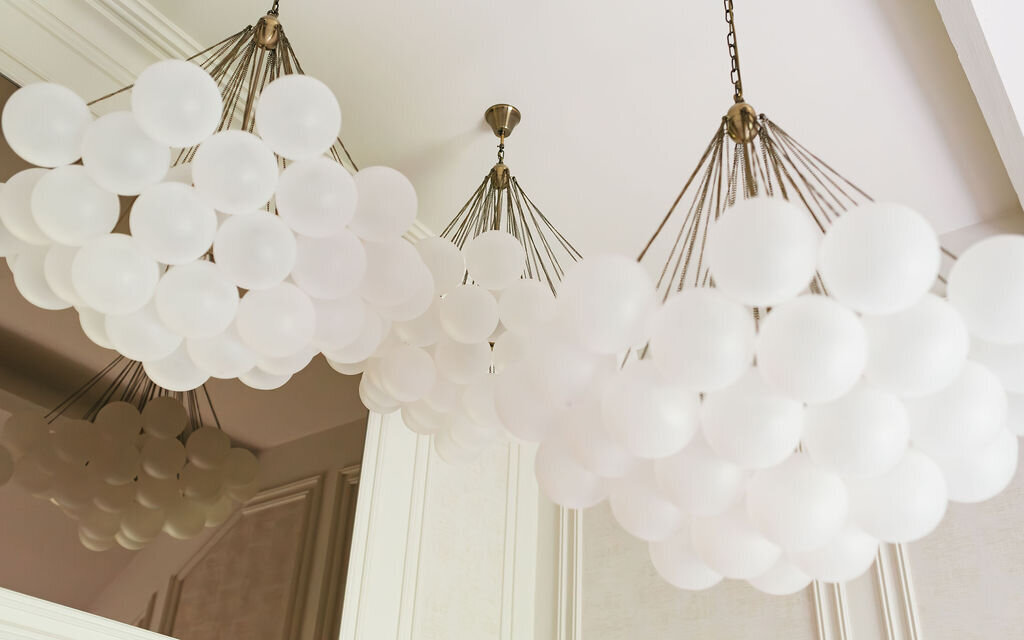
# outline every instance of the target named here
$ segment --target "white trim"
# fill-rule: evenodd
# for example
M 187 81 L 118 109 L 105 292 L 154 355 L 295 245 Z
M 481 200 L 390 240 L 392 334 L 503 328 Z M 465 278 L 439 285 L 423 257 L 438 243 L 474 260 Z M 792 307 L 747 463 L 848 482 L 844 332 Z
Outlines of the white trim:
M 557 640 L 582 640 L 582 591 L 583 587 L 582 570 L 583 540 L 582 511 L 558 507 L 558 574 L 557 595 L 558 599 L 557 612 Z
M 150 640 L 167 639 L 167 637 L 156 633 L 103 618 L 0 588 L 0 638 L 7 640 Z
M 877 555 L 875 576 L 879 609 L 884 621 L 888 640 L 920 640 L 920 626 L 905 546 L 901 545 L 881 544 Z
M 84 1 L 130 36 L 156 58 L 188 58 L 204 48 L 201 44 L 151 5 L 143 0 L 86 0 Z

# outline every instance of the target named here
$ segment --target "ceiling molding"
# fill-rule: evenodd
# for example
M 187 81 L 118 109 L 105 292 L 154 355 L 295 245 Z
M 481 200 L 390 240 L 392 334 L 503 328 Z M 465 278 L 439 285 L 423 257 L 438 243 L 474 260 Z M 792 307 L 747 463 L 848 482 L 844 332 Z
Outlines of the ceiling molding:
M 22 640 L 154 640 L 167 638 L 158 634 L 17 593 L 0 588 L 0 637 Z

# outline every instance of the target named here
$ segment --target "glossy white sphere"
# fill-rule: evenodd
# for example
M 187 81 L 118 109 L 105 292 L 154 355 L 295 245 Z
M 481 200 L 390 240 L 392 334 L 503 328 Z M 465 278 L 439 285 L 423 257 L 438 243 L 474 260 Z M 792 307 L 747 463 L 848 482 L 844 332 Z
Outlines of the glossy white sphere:
M 698 556 L 713 570 L 728 578 L 749 579 L 762 575 L 774 566 L 782 554 L 781 548 L 761 534 L 749 520 L 743 508 L 737 507 L 717 516 L 693 519 L 691 526 L 691 541 Z
M 499 317 L 502 324 L 506 329 L 526 334 L 547 323 L 554 318 L 556 310 L 555 299 L 548 284 L 537 280 L 525 278 L 516 280 L 504 288 L 499 299 Z
M 255 114 L 255 124 L 260 135 L 276 153 L 290 160 L 312 159 L 323 155 L 335 142 L 341 129 L 341 111 L 333 92 L 322 82 L 310 76 L 301 74 L 287 74 L 279 77 L 264 87 L 259 96 Z
M 723 576 L 714 571 L 703 562 L 692 548 L 691 537 L 689 526 L 685 526 L 680 532 L 663 541 L 649 543 L 648 549 L 651 561 L 658 574 L 668 583 L 678 588 L 692 591 L 705 590 L 722 582 Z
M 85 132 L 92 120 L 92 115 L 84 100 L 68 88 L 52 83 L 40 83 L 24 86 L 10 95 L 4 106 L 1 120 L 4 138 L 13 151 L 29 163 L 45 167 L 56 167 L 73 163 L 81 156 L 82 142 Z
M 404 175 L 389 167 L 375 166 L 362 169 L 355 174 L 354 179 L 358 193 L 358 198 L 354 216 L 349 225 L 350 230 L 363 239 L 380 242 L 400 237 L 415 221 L 417 209 L 417 197 L 414 187 Z
M 885 542 L 896 543 L 912 542 L 925 536 L 932 532 L 945 514 L 947 505 L 947 487 L 940 467 L 930 457 L 915 449 L 910 449 L 896 466 L 886 474 L 868 479 L 848 480 L 851 510 L 851 520 L 871 535 Z
M 225 484 L 224 480 L 225 476 L 224 469 L 203 469 L 192 464 L 188 464 L 181 471 L 181 477 L 183 492 L 187 499 L 206 505 L 219 499 Z
M 806 411 L 804 432 L 802 440 L 805 449 L 817 465 L 846 477 L 869 477 L 883 474 L 895 466 L 903 456 L 909 443 L 910 423 L 906 408 L 896 396 L 873 388 L 859 387 L 837 400 L 823 404 L 809 406 Z
M 169 356 L 178 349 L 182 342 L 182 337 L 169 329 L 162 321 L 153 304 L 148 304 L 141 309 L 128 314 L 107 316 L 105 322 L 105 332 L 116 350 L 129 359 L 140 361 L 156 361 Z
M 414 246 L 433 277 L 435 295 L 443 295 L 462 283 L 466 272 L 466 267 L 462 252 L 450 240 L 440 237 L 432 236 L 417 241 Z
M 310 344 L 286 356 L 274 357 L 262 356 L 257 359 L 257 368 L 269 374 L 276 375 L 292 375 L 300 371 L 306 367 L 319 352 L 318 348 Z
M 972 503 L 985 501 L 1002 492 L 1012 481 L 1018 467 L 1019 447 L 1017 438 L 1013 432 L 1004 428 L 987 444 L 977 449 L 966 450 L 950 456 L 938 456 L 935 460 L 941 468 L 947 484 L 949 500 L 957 502 Z
M 72 305 L 82 307 L 84 304 L 74 287 L 72 276 L 73 262 L 79 248 L 63 245 L 55 244 L 46 249 L 43 264 L 44 277 L 49 287 L 58 297 Z M 18 271 L 17 267 L 11 271 Z
M 646 465 L 623 477 L 609 481 L 609 503 L 614 518 L 624 530 L 634 537 L 647 541 L 665 540 L 679 531 L 685 522 L 685 516 L 660 488 L 650 466 Z
M 233 324 L 220 334 L 209 338 L 193 338 L 186 341 L 187 350 L 191 359 L 200 370 L 212 377 L 226 379 L 238 377 L 252 369 L 256 364 L 257 356 L 254 351 L 244 344 L 238 334 Z
M 815 579 L 831 583 L 843 583 L 852 581 L 867 571 L 877 556 L 878 540 L 854 526 L 847 526 L 828 543 L 818 549 L 790 554 L 792 561 L 806 573 Z
M 41 247 L 32 247 L 25 250 L 11 266 L 15 286 L 20 294 L 32 304 L 43 309 L 56 310 L 68 308 L 72 305 L 67 299 L 59 294 L 50 283 L 46 273 L 46 259 L 50 251 Z M 55 278 L 54 282 L 59 285 L 67 285 L 62 272 L 59 283 Z
M 349 231 L 343 230 L 329 237 L 319 238 L 312 238 L 300 235 L 296 237 L 296 259 L 290 275 L 297 285 L 313 298 L 332 300 L 348 295 L 358 290 L 363 281 L 367 266 L 366 252 L 361 241 Z
M 748 580 L 749 584 L 762 592 L 772 595 L 791 595 L 803 590 L 810 584 L 812 578 L 795 566 L 792 562 L 784 558 L 778 561 L 766 572 L 759 576 Z
M 147 402 L 141 413 L 145 432 L 153 438 L 176 438 L 185 429 L 189 419 L 185 408 L 180 401 L 170 396 L 159 396 Z
M 439 311 L 440 324 L 446 335 L 456 341 L 469 344 L 486 341 L 498 325 L 498 304 L 494 297 L 488 290 L 476 285 L 459 285 L 442 299 Z
M 586 350 L 557 330 L 556 326 L 551 326 L 526 337 L 527 348 L 523 361 L 529 364 L 538 385 L 546 396 L 558 407 L 566 408 L 575 404 L 583 393 L 588 390 L 602 362 L 607 363 L 610 359 Z M 644 448 L 644 438 L 651 438 L 659 426 L 652 425 L 643 435 L 637 434 L 636 446 Z M 645 405 L 649 409 L 658 403 Z
M 683 450 L 673 456 L 656 461 L 655 470 L 660 486 L 683 512 L 694 516 L 707 517 L 721 514 L 737 503 L 744 493 L 747 481 L 747 474 L 734 464 L 721 458 L 700 438 L 694 438 Z
M 263 210 L 229 218 L 222 223 L 216 234 L 213 247 L 214 257 L 218 265 L 233 283 L 244 289 L 265 289 L 281 283 L 296 265 L 297 247 L 295 235 L 279 217 Z
M 209 73 L 194 63 L 181 60 L 164 60 L 149 66 L 139 74 L 131 90 L 131 102 L 132 112 L 144 132 L 152 138 L 170 147 L 185 148 L 198 144 L 214 133 L 221 120 L 223 107 L 219 88 Z
M 184 500 L 167 511 L 167 516 L 162 530 L 175 539 L 184 540 L 194 538 L 202 532 L 206 523 L 206 516 L 202 506 L 190 500 Z
M 640 360 L 628 365 L 610 381 L 601 400 L 603 423 L 609 434 L 636 457 L 653 459 L 667 457 L 681 450 L 699 429 L 699 396 L 677 384 L 665 382 L 651 360 Z
M 16 260 L 18 255 L 23 252 L 30 246 L 12 234 L 5 226 L 0 218 L 0 257 L 5 258 L 9 269 Z M 2 193 L 6 186 L 0 183 L 0 207 L 4 206 Z
M 537 450 L 535 464 L 535 474 L 541 491 L 554 503 L 567 508 L 582 509 L 591 507 L 601 502 L 608 495 L 605 481 L 595 474 L 587 470 L 574 460 L 563 442 L 552 439 L 541 444 Z
M 177 265 L 187 263 L 200 258 L 210 249 L 217 231 L 217 217 L 215 211 L 199 198 L 191 186 L 174 182 L 165 182 L 145 188 L 132 206 L 129 222 L 132 236 L 139 240 L 155 260 L 164 264 Z
M 136 489 L 133 483 L 129 483 L 121 485 L 113 485 L 103 482 L 99 487 L 93 498 L 93 504 L 99 509 L 108 513 L 114 513 L 118 514 L 122 513 L 135 503 L 135 497 Z
M 204 384 L 209 376 L 206 372 L 200 370 L 188 355 L 185 345 L 181 344 L 171 355 L 161 359 L 144 362 L 144 368 L 147 375 L 159 386 L 171 391 L 183 392 L 193 390 Z
M 149 137 L 140 127 L 130 111 L 118 111 L 100 117 L 87 127 L 82 143 L 82 159 L 86 172 L 99 186 L 108 191 L 122 195 L 137 195 L 146 187 L 160 182 L 167 174 L 170 163 L 170 151 L 168 146 Z
M 81 165 L 69 165 L 49 171 L 38 180 L 31 194 L 31 211 L 38 228 L 53 242 L 71 246 L 79 246 L 91 239 L 112 232 L 120 214 L 120 205 L 116 195 L 103 189 L 93 181 Z
M 152 298 L 159 276 L 157 265 L 137 240 L 125 234 L 108 234 L 94 239 L 83 245 L 74 259 L 72 276 L 75 289 L 86 305 L 106 314 L 126 314 L 140 309 Z
M 504 289 L 520 278 L 525 270 L 525 252 L 519 241 L 507 231 L 499 230 L 489 230 L 471 239 L 463 247 L 463 253 L 470 278 L 479 285 L 487 289 L 496 290 Z
M 160 279 L 154 296 L 156 309 L 163 323 L 173 332 L 186 338 L 211 338 L 224 332 L 233 322 L 239 303 L 238 289 L 216 262 L 197 261 L 172 267 Z
M 36 186 L 49 173 L 46 169 L 31 168 L 20 171 L 9 178 L 0 191 L 0 221 L 9 233 L 22 242 L 31 245 L 42 246 L 50 244 L 52 240 L 39 226 L 34 217 L 32 207 L 32 197 Z
M 318 157 L 292 163 L 281 173 L 275 195 L 278 214 L 296 233 L 311 237 L 321 238 L 335 235 L 343 231 L 354 215 L 357 199 L 356 185 L 352 177 L 342 165 L 326 157 Z
M 247 214 L 262 208 L 273 196 L 278 180 L 278 165 L 275 155 L 258 137 L 246 132 L 234 130 L 219 132 L 203 141 L 196 153 L 192 163 L 192 174 L 195 187 L 200 197 L 210 206 L 221 212 L 232 214 Z
M 269 288 L 256 291 L 250 291 L 241 299 L 237 314 L 237 329 L 242 341 L 258 354 L 271 357 L 286 357 L 311 344 L 315 330 L 316 314 L 313 304 L 308 296 L 292 284 L 282 283 Z

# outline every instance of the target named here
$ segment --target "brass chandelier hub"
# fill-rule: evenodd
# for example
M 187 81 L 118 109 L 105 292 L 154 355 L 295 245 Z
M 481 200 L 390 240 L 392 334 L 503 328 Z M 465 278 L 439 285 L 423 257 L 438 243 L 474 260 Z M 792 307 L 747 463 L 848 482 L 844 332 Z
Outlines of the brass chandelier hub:
M 510 136 L 512 132 L 521 119 L 521 113 L 516 107 L 509 104 L 495 104 L 487 109 L 484 116 L 486 122 L 492 129 L 494 135 L 502 139 Z
M 727 131 L 731 139 L 737 143 L 744 144 L 751 142 L 758 134 L 760 127 L 755 109 L 749 104 L 745 102 L 736 102 L 728 111 L 724 118 L 726 125 Z
M 283 28 L 277 14 L 272 11 L 260 19 L 255 28 L 255 41 L 262 48 L 271 50 L 276 49 L 279 42 L 281 33 Z

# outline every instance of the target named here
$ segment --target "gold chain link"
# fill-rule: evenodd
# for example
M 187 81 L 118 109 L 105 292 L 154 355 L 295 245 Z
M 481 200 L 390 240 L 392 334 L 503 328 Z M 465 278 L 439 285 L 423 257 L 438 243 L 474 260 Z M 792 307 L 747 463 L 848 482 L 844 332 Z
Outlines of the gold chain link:
M 273 3 L 272 7 L 268 12 L 268 14 L 272 15 L 276 15 L 275 16 L 279 14 L 279 0 L 275 0 Z
M 731 81 L 734 86 L 734 99 L 736 103 L 743 102 L 743 94 L 742 83 L 739 60 L 738 48 L 734 23 L 734 17 L 733 0 L 724 0 L 725 16 L 729 30 L 727 36 L 727 41 L 731 64 Z

